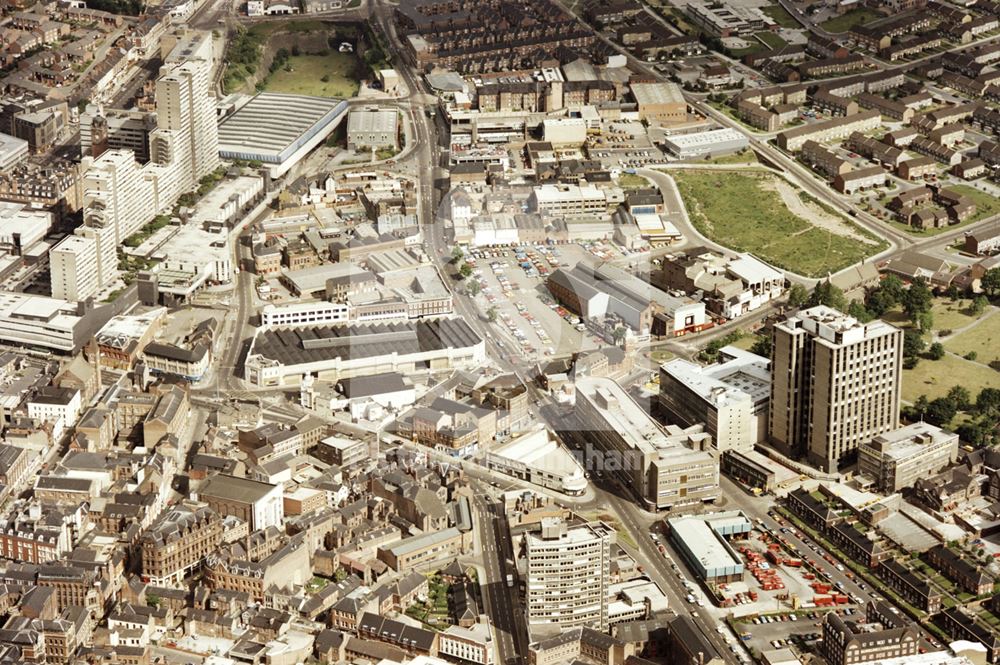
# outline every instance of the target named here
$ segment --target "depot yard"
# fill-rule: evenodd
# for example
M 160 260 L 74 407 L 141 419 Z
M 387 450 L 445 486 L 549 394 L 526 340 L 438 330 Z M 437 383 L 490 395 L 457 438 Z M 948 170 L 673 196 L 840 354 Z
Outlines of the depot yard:
M 787 203 L 790 185 L 771 174 L 759 169 L 728 171 L 695 170 L 671 171 L 692 222 L 701 233 L 737 251 L 746 251 L 775 266 L 809 277 L 821 277 L 856 263 L 885 249 L 887 245 L 798 193 L 800 200 L 795 204 L 809 213 L 810 221 L 794 213 Z M 824 222 L 817 221 L 825 215 Z

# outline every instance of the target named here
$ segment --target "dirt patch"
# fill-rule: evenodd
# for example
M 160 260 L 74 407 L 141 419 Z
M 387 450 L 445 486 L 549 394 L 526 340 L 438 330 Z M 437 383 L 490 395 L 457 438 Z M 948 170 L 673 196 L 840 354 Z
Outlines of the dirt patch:
M 779 178 L 762 179 L 759 186 L 764 190 L 777 192 L 788 209 L 795 215 L 809 222 L 814 226 L 840 236 L 849 238 L 869 244 L 876 244 L 874 240 L 858 231 L 837 215 L 831 213 L 815 202 L 804 200 L 799 190 L 783 179 Z

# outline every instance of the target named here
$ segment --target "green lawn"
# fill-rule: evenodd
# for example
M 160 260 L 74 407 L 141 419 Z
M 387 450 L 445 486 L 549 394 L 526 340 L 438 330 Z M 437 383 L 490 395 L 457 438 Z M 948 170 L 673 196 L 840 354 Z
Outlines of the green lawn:
M 324 55 L 307 55 L 291 56 L 286 66 L 271 74 L 266 81 L 265 89 L 270 92 L 278 92 L 323 97 L 350 98 L 358 92 L 359 84 L 355 77 L 357 61 L 353 54 L 334 52 Z M 329 78 L 324 82 L 323 77 Z
M 866 8 L 861 7 L 847 12 L 842 15 L 832 18 L 822 23 L 821 27 L 832 33 L 843 33 L 858 25 L 864 24 L 883 17 L 879 12 Z
M 762 187 L 774 175 L 758 170 L 749 169 L 736 172 L 717 172 L 689 170 L 672 172 L 692 221 L 701 233 L 735 250 L 750 252 L 773 265 L 812 277 L 820 277 L 853 264 L 884 249 L 886 243 L 872 239 L 871 244 L 823 229 L 792 213 L 777 194 Z
M 651 183 L 645 178 L 636 174 L 622 173 L 619 177 L 618 182 L 620 187 L 624 189 L 637 189 L 650 187 Z
M 802 26 L 780 5 L 773 5 L 762 8 L 763 13 L 771 18 L 782 27 L 787 28 L 797 28 Z
M 936 331 L 944 331 L 955 330 L 971 324 L 979 318 L 973 315 L 970 309 L 971 301 L 967 300 L 952 301 L 948 299 L 935 299 L 932 309 L 933 319 L 933 326 Z
M 651 352 L 650 357 L 653 362 L 662 364 L 676 357 L 672 352 L 664 350 L 656 350 Z
M 759 163 L 755 152 L 745 148 L 744 150 L 736 153 L 714 157 L 705 162 L 711 164 L 731 165 L 742 164 L 751 165 L 755 165 Z
M 977 213 L 961 224 L 970 224 L 995 214 L 1000 213 L 1000 201 L 991 195 L 973 187 L 968 185 L 949 185 L 947 188 L 969 197 L 976 203 L 977 209 Z
M 991 387 L 1000 388 L 1000 373 L 980 364 L 968 361 L 948 354 L 938 361 L 921 359 L 915 368 L 910 370 L 902 370 L 902 399 L 911 403 L 924 394 L 931 400 L 940 397 L 944 397 L 954 385 L 964 385 L 972 395 L 977 395 L 983 387 Z M 945 345 L 950 348 L 950 344 Z
M 947 350 L 962 356 L 975 351 L 977 362 L 987 364 L 996 360 L 1000 360 L 1000 314 L 995 313 L 975 326 L 955 336 L 948 338 L 945 344 Z M 993 372 L 999 377 L 1000 373 Z
M 759 32 L 754 36 L 764 42 L 769 48 L 776 49 L 787 45 L 786 41 L 776 34 L 771 32 Z

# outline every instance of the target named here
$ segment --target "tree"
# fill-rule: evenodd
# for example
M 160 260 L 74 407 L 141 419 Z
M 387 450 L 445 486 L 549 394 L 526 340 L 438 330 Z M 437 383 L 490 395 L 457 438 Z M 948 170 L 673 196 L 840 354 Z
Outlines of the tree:
M 474 297 L 479 293 L 481 288 L 479 282 L 474 280 L 466 281 L 465 289 L 467 294 Z
M 749 350 L 753 353 L 766 358 L 771 358 L 772 352 L 772 336 L 765 334 L 763 335 L 758 335 L 756 340 Z
M 997 413 L 1000 409 L 1000 389 L 987 387 L 982 389 L 977 397 L 976 404 L 976 409 L 979 413 L 984 415 Z
M 973 300 L 970 307 L 972 314 L 977 317 L 983 314 L 989 305 L 988 299 L 984 296 L 978 295 Z
M 847 313 L 854 318 L 863 323 L 867 323 L 876 317 L 866 308 L 864 304 L 858 301 L 851 301 L 848 306 Z
M 808 301 L 809 306 L 814 306 L 823 305 L 837 310 L 842 312 L 847 310 L 847 301 L 843 291 L 828 281 L 821 281 L 815 287 Z
M 966 387 L 960 385 L 956 385 L 951 388 L 947 394 L 947 397 L 953 401 L 959 410 L 967 410 L 971 404 L 971 395 L 969 391 Z
M 915 323 L 922 333 L 926 334 L 930 332 L 933 326 L 933 312 L 929 311 L 923 311 L 916 314 L 916 319 Z
M 809 292 L 802 284 L 796 283 L 790 287 L 788 294 L 788 303 L 790 307 L 797 308 L 805 304 L 809 299 Z
M 627 330 L 624 326 L 618 325 L 612 332 L 612 336 L 613 342 L 617 345 L 621 344 L 625 338 L 627 334 Z
M 929 407 L 928 398 L 924 395 L 920 395 L 914 403 L 913 410 L 916 415 L 916 417 L 921 418 L 925 415 Z
M 465 255 L 461 247 L 456 246 L 453 250 L 451 255 L 453 262 L 457 263 L 463 259 Z
M 993 268 L 986 271 L 981 280 L 981 286 L 984 292 L 990 297 L 994 297 L 1000 294 L 1000 268 Z
M 939 426 L 947 425 L 955 416 L 957 412 L 956 404 L 946 397 L 941 397 L 933 400 L 929 403 L 926 414 L 927 420 L 933 424 Z
M 153 608 L 158 608 L 162 601 L 160 597 L 154 594 L 146 594 L 146 605 Z
M 867 310 L 877 317 L 882 315 L 897 304 L 896 299 L 888 292 L 881 288 L 874 288 L 866 295 L 865 304 Z
M 926 345 L 923 337 L 919 331 L 911 329 L 904 330 L 903 347 L 903 353 L 905 357 L 915 357 L 924 351 Z
M 933 296 L 925 281 L 921 278 L 916 278 L 905 292 L 902 299 L 902 304 L 905 312 L 913 323 L 917 324 L 919 315 L 930 310 L 933 298 Z
M 486 314 L 488 321 L 492 323 L 496 321 L 498 316 L 497 311 L 497 306 L 491 306 L 488 310 Z
M 935 361 L 940 360 L 945 356 L 945 349 L 943 345 L 939 342 L 935 342 L 930 345 L 928 352 L 928 356 L 930 359 Z
M 471 276 L 473 272 L 472 268 L 468 263 L 463 263 L 459 269 L 459 273 L 463 278 L 467 278 Z

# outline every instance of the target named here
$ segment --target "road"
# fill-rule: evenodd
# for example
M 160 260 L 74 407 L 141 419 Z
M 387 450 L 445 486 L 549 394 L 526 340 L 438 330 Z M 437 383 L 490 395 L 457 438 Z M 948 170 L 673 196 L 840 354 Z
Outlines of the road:
M 477 524 L 480 550 L 483 566 L 487 573 L 487 580 L 481 584 L 487 613 L 490 618 L 497 642 L 498 651 L 501 655 L 500 662 L 506 665 L 517 665 L 527 662 L 526 654 L 529 641 L 523 612 L 516 594 L 506 585 L 506 575 L 515 573 L 507 567 L 507 559 L 513 560 L 510 537 L 507 527 L 507 519 L 502 507 L 484 492 L 480 492 L 474 498 L 473 502 L 477 515 Z

